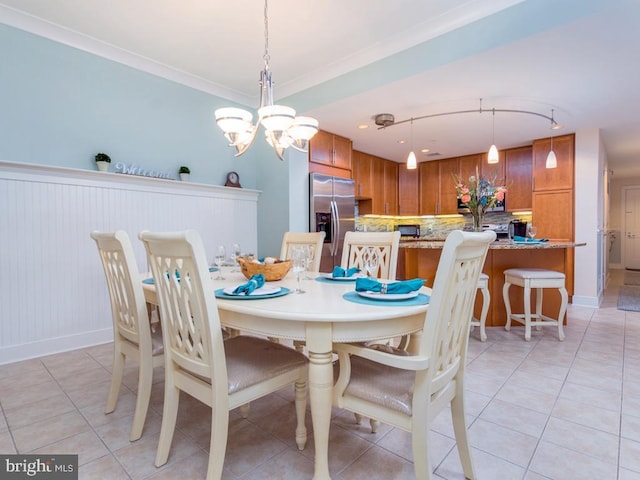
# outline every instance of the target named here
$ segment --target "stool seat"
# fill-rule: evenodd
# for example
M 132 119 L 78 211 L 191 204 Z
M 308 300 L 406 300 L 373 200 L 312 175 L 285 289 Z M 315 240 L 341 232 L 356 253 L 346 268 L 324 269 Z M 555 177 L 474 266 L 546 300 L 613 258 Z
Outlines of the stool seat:
M 486 341 L 487 337 L 486 332 L 486 319 L 488 312 L 490 300 L 490 295 L 488 283 L 489 281 L 489 277 L 486 273 L 481 273 L 477 285 L 477 289 L 479 289 L 483 296 L 483 301 L 480 319 L 473 317 L 470 324 L 472 327 L 476 326 L 480 326 L 480 337 L 482 342 Z
M 563 324 L 568 302 L 568 294 L 565 287 L 565 274 L 557 271 L 533 268 L 513 268 L 504 271 L 505 279 L 503 290 L 503 297 L 507 314 L 505 330 L 510 331 L 512 319 L 525 325 L 525 341 L 531 341 L 531 325 L 535 326 L 538 331 L 545 325 L 557 326 L 559 340 L 563 341 L 565 337 L 563 330 Z M 557 320 L 542 314 L 543 288 L 557 288 L 561 296 L 561 305 Z M 512 284 L 524 288 L 524 314 L 512 314 L 509 293 L 509 289 Z M 531 288 L 536 290 L 536 314 L 531 314 Z

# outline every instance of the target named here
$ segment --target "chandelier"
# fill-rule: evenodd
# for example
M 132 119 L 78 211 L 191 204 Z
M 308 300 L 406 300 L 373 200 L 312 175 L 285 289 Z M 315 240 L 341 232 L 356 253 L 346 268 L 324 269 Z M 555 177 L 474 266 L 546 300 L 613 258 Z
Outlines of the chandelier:
M 269 67 L 268 38 L 268 6 L 265 0 L 264 12 L 265 47 L 263 56 L 264 68 L 260 73 L 260 102 L 258 110 L 258 120 L 254 126 L 253 122 L 253 116 L 251 112 L 240 108 L 230 107 L 219 108 L 215 112 L 216 123 L 220 127 L 231 146 L 236 148 L 236 157 L 244 154 L 254 142 L 260 125 L 264 127 L 266 140 L 273 148 L 279 158 L 283 161 L 283 153 L 288 146 L 305 153 L 308 149 L 308 142 L 317 133 L 319 124 L 317 120 L 311 117 L 297 116 L 293 108 L 286 106 L 273 104 L 273 84 Z
M 417 164 L 413 147 L 413 121 L 444 116 L 463 114 L 492 112 L 492 144 L 488 153 L 488 163 L 494 164 L 499 162 L 498 151 L 494 141 L 495 133 L 495 113 L 516 113 L 537 116 L 549 120 L 551 129 L 556 130 L 563 127 L 554 119 L 554 110 L 551 111 L 551 116 L 532 111 L 513 109 L 501 109 L 497 108 L 487 109 L 482 109 L 482 99 L 480 99 L 480 105 L 478 109 L 464 110 L 437 113 L 415 117 L 400 121 L 395 121 L 394 115 L 389 113 L 378 114 L 374 116 L 374 120 L 379 129 L 384 129 L 393 126 L 410 122 L 411 126 L 411 150 L 407 159 L 407 169 L 413 169 L 417 168 Z M 553 137 L 551 137 L 551 148 L 546 163 L 546 168 L 556 168 L 557 163 L 555 154 L 553 150 Z

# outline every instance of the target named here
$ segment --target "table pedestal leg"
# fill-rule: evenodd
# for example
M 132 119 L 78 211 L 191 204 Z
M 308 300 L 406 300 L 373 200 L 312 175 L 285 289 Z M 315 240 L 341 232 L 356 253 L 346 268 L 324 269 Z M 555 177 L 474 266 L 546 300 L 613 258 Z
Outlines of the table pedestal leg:
M 309 393 L 315 448 L 315 468 L 313 480 L 330 480 L 328 465 L 328 449 L 331 412 L 333 400 L 333 372 L 330 330 L 319 336 L 309 335 L 311 329 L 308 328 L 307 337 L 307 346 L 309 353 Z

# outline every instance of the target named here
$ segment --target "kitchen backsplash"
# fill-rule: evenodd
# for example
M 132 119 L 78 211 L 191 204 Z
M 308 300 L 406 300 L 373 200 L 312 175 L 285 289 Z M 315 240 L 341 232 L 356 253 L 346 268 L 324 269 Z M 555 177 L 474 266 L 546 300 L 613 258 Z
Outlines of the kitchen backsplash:
M 413 224 L 420 225 L 420 238 L 445 238 L 450 231 L 458 229 L 471 229 L 472 223 L 471 215 L 463 215 L 452 217 L 435 217 L 431 218 L 415 217 L 391 217 L 369 216 L 356 216 L 355 221 L 356 231 L 391 231 L 396 230 L 397 225 L 404 224 Z M 516 219 L 527 222 L 531 222 L 531 214 L 519 214 L 515 216 L 507 212 L 492 212 L 485 215 L 485 224 L 508 224 L 511 220 Z

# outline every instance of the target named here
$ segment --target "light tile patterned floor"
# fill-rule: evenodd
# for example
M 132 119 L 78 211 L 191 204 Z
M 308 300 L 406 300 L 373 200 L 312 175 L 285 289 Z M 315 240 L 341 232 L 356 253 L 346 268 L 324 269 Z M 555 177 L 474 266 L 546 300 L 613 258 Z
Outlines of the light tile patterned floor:
M 570 307 L 566 342 L 558 342 L 554 327 L 533 332 L 532 342 L 524 342 L 522 326 L 506 332 L 501 328 L 489 328 L 487 343 L 480 343 L 477 330 L 471 334 L 466 383 L 468 415 L 473 456 L 479 480 L 597 479 L 640 480 L 640 313 L 616 310 L 617 290 L 623 275 L 614 271 L 601 309 Z M 78 453 L 81 479 L 203 479 L 206 469 L 210 416 L 209 409 L 183 395 L 170 461 L 160 469 L 153 465 L 161 419 L 163 370 L 156 368 L 152 402 L 143 436 L 137 443 L 127 441 L 135 401 L 136 367 L 129 368 L 115 413 L 103 414 L 110 375 L 112 346 L 106 345 L 0 366 L 0 453 Z M 291 392 L 283 391 L 253 403 L 248 420 L 232 412 L 223 479 L 304 479 L 312 476 L 314 446 L 312 436 L 304 452 L 297 451 L 293 437 L 293 404 Z M 370 434 L 366 425 L 356 426 L 352 414 L 335 410 L 331 428 L 330 469 L 334 480 L 413 479 L 409 435 L 382 424 L 377 434 Z M 449 416 L 444 412 L 436 419 L 431 436 L 431 455 L 437 478 L 463 479 Z

